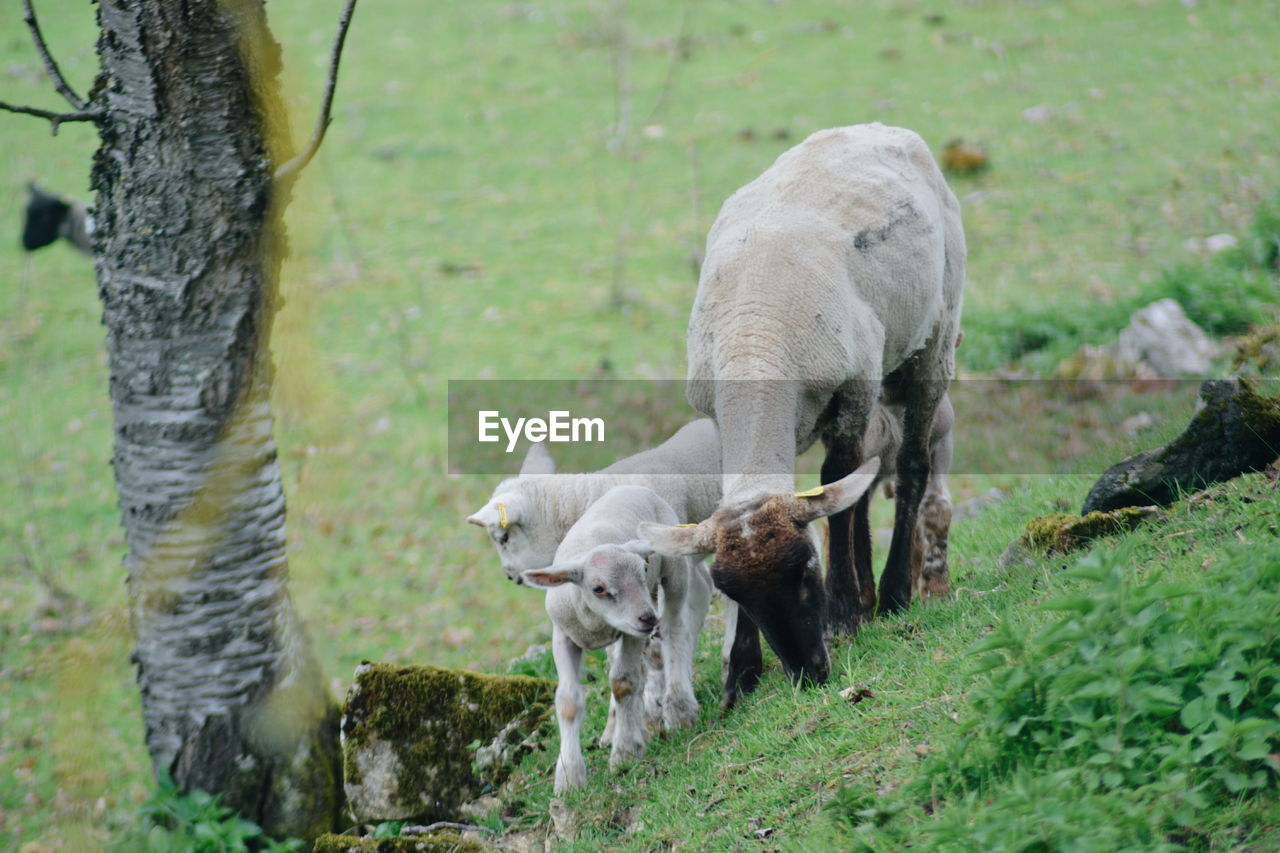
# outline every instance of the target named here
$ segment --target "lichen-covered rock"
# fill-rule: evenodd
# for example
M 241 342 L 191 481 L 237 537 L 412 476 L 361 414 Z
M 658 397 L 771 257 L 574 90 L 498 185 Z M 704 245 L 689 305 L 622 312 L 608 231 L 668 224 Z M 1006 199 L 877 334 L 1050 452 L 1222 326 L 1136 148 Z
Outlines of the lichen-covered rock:
M 1280 442 L 1280 398 L 1262 396 L 1245 378 L 1237 381 L 1212 380 L 1201 383 L 1197 411 L 1183 433 L 1162 447 L 1148 450 L 1125 459 L 1108 469 L 1092 487 L 1084 503 L 1081 514 L 1130 506 L 1166 505 L 1175 500 L 1180 492 L 1196 489 L 1252 471 L 1261 470 L 1276 458 Z
M 315 840 L 313 848 L 314 853 L 484 853 L 487 849 L 484 845 L 450 831 L 439 831 L 418 836 L 389 838 L 372 838 L 333 834 L 322 835 Z
M 1010 547 L 1013 553 L 1042 554 L 1065 553 L 1082 548 L 1095 539 L 1102 537 L 1131 531 L 1144 522 L 1160 515 L 1159 510 L 1153 506 L 1129 507 L 1107 512 L 1096 511 L 1080 516 L 1063 513 L 1055 513 L 1035 518 L 1028 522 L 1023 533 Z
M 1239 375 L 1273 378 L 1280 377 L 1280 325 L 1272 325 L 1252 330 L 1249 334 L 1232 340 L 1230 345 L 1232 350 L 1231 365 L 1234 372 Z
M 395 666 L 365 662 L 358 668 L 343 709 L 342 734 L 345 789 L 352 815 L 362 824 L 401 819 L 428 822 L 457 818 L 461 806 L 504 781 L 519 754 L 533 747 L 554 699 L 555 682 L 522 676 L 498 676 L 424 666 Z

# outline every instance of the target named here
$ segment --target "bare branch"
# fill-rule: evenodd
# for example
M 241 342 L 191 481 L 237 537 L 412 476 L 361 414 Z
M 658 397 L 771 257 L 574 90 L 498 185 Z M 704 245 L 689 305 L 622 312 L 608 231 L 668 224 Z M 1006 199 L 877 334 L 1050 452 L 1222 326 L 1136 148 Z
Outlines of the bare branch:
M 332 47 L 328 79 L 323 101 L 315 129 L 306 147 L 287 162 L 277 169 L 274 179 L 279 180 L 293 177 L 308 165 L 321 145 L 331 119 L 330 114 L 335 91 L 340 60 L 346 36 L 354 11 L 357 0 L 346 0 Z
M 44 39 L 37 20 L 31 0 L 23 0 L 24 14 L 23 18 L 29 29 L 36 47 L 45 65 L 46 70 L 59 93 L 78 111 L 85 111 L 88 106 L 88 101 L 77 95 L 67 83 L 63 77 L 57 64 L 50 53 Z M 56 122 L 53 129 L 56 135 Z
M 444 821 L 440 821 L 427 825 L 408 825 L 401 827 L 401 836 L 409 836 L 420 835 L 441 830 L 452 830 L 460 832 L 469 831 L 487 832 L 492 835 L 496 835 L 496 831 L 486 826 L 473 825 Z
M 52 133 L 56 135 L 61 123 L 85 121 L 98 122 L 106 119 L 106 115 L 103 111 L 85 110 L 69 113 L 58 113 L 38 108 L 11 104 L 0 100 L 0 110 L 40 117 L 50 121 Z

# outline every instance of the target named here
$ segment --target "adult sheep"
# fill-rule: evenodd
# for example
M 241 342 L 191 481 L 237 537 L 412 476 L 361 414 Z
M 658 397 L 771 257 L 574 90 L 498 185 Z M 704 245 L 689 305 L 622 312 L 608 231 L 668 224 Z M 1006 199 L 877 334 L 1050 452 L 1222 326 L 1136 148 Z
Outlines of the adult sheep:
M 807 528 L 817 497 L 793 496 L 795 457 L 821 438 L 826 451 L 821 478 L 849 492 L 847 477 L 863 462 L 863 438 L 878 400 L 895 412 L 902 433 L 896 460 L 895 517 L 890 549 L 879 592 L 879 611 L 895 611 L 910 602 L 913 568 L 919 569 L 918 513 L 930 478 L 931 427 L 954 371 L 954 352 L 960 322 L 965 246 L 958 204 L 923 140 L 912 131 L 876 124 L 821 130 L 779 157 L 768 170 L 727 199 L 711 229 L 688 331 L 688 398 L 695 408 L 715 418 L 721 433 L 725 496 L 713 516 L 694 527 L 642 527 L 641 535 L 663 554 L 713 553 L 712 580 L 740 606 L 725 681 L 726 705 L 754 686 L 761 672 L 760 629 L 793 680 L 826 681 L 829 667 L 823 628 L 847 633 L 869 616 L 875 602 L 865 499 L 845 510 L 842 493 L 821 509 L 831 511 L 827 578 L 823 584 L 814 538 Z

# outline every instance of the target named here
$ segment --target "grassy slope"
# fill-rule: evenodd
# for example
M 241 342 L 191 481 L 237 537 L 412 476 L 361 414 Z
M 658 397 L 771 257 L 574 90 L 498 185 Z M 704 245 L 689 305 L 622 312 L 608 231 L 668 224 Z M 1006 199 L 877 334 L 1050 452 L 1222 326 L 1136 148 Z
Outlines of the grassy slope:
M 629 8 L 634 125 L 620 153 L 608 149 L 617 105 L 611 74 L 616 23 L 600 4 L 418 6 L 385 2 L 361 8 L 348 50 L 333 129 L 291 212 L 294 253 L 275 341 L 280 365 L 280 442 L 288 476 L 294 594 L 313 627 L 322 661 L 339 689 L 361 657 L 494 668 L 546 634 L 539 604 L 501 580 L 487 545 L 459 521 L 491 488 L 491 478 L 443 476 L 446 379 L 589 376 L 607 359 L 620 377 L 675 377 L 683 372 L 683 328 L 693 283 L 685 257 L 700 241 L 721 199 L 813 128 L 872 119 L 916 127 L 937 150 L 952 135 L 984 142 L 995 165 L 986 178 L 959 181 L 971 250 L 964 361 L 989 365 L 983 331 L 1007 313 L 1055 306 L 1068 313 L 1100 310 L 1154 278 L 1189 237 L 1241 229 L 1250 209 L 1280 181 L 1272 118 L 1280 111 L 1272 48 L 1280 39 L 1276 2 L 1221 3 L 1188 10 L 1176 3 L 977 3 L 948 8 L 940 25 L 925 20 L 929 4 L 777 4 L 707 3 Z M 0 519 L 0 668 L 9 688 L 0 704 L 0 851 L 42 835 L 50 846 L 124 813 L 145 791 L 146 765 L 127 655 L 100 325 L 88 265 L 63 245 L 25 259 L 7 239 L 0 249 L 0 483 L 9 510 Z M 682 838 L 736 832 L 744 817 L 806 817 L 836 777 L 899 773 L 941 714 L 961 697 L 955 657 L 985 610 L 1024 601 L 1005 591 L 876 626 L 844 650 L 848 679 L 874 681 L 875 702 L 849 712 L 827 691 L 797 698 L 774 675 L 759 700 L 724 723 L 709 715 L 707 735 L 660 744 L 653 768 L 685 759 L 705 781 L 665 789 L 654 801 L 688 815 L 723 797 L 689 832 L 669 828 Z M 0 146 L 11 155 L 5 219 L 16 223 L 25 178 L 85 197 L 93 132 L 70 124 L 52 141 L 37 121 L 7 115 L 0 123 Z M 1045 477 L 991 515 L 958 526 L 953 547 L 960 584 L 997 584 L 982 573 L 1019 523 L 1062 494 L 1074 505 L 1081 483 Z M 332 22 L 312 4 L 275 4 L 270 12 L 292 67 L 289 87 L 302 125 L 314 108 Z M 93 73 L 91 9 L 80 3 L 42 3 L 48 38 L 77 89 L 87 90 Z M 4 99 L 57 107 L 19 22 L 8 17 L 3 37 Z M 41 593 L 23 566 L 45 571 L 92 605 L 90 626 L 70 631 L 34 617 Z M 903 657 L 895 633 L 918 623 L 926 654 Z M 856 740 L 833 747 L 848 713 L 865 716 Z M 748 734 L 769 729 L 792 732 L 785 752 Z M 682 31 L 689 55 L 669 77 L 669 48 Z M 624 310 L 609 307 L 620 244 Z M 710 657 L 700 676 L 710 706 L 717 664 Z M 1050 108 L 1041 124 L 1022 117 L 1038 104 Z M 951 658 L 930 662 L 947 635 Z M 794 753 L 810 757 L 793 775 Z

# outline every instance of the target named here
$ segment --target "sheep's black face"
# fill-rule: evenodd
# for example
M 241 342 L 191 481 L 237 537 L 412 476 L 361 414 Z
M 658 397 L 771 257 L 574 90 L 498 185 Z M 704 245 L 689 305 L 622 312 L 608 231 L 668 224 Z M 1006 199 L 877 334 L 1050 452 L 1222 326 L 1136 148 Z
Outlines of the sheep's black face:
M 31 185 L 31 198 L 26 208 L 22 244 L 27 251 L 33 251 L 54 242 L 60 235 L 60 231 L 70 212 L 70 206 L 57 197 L 43 192 Z
M 824 638 L 825 591 L 818 557 L 807 523 L 797 522 L 782 500 L 767 500 L 719 527 L 716 539 L 715 559 L 710 570 L 717 586 L 734 600 L 752 617 L 793 682 L 825 683 L 829 674 L 829 661 Z

